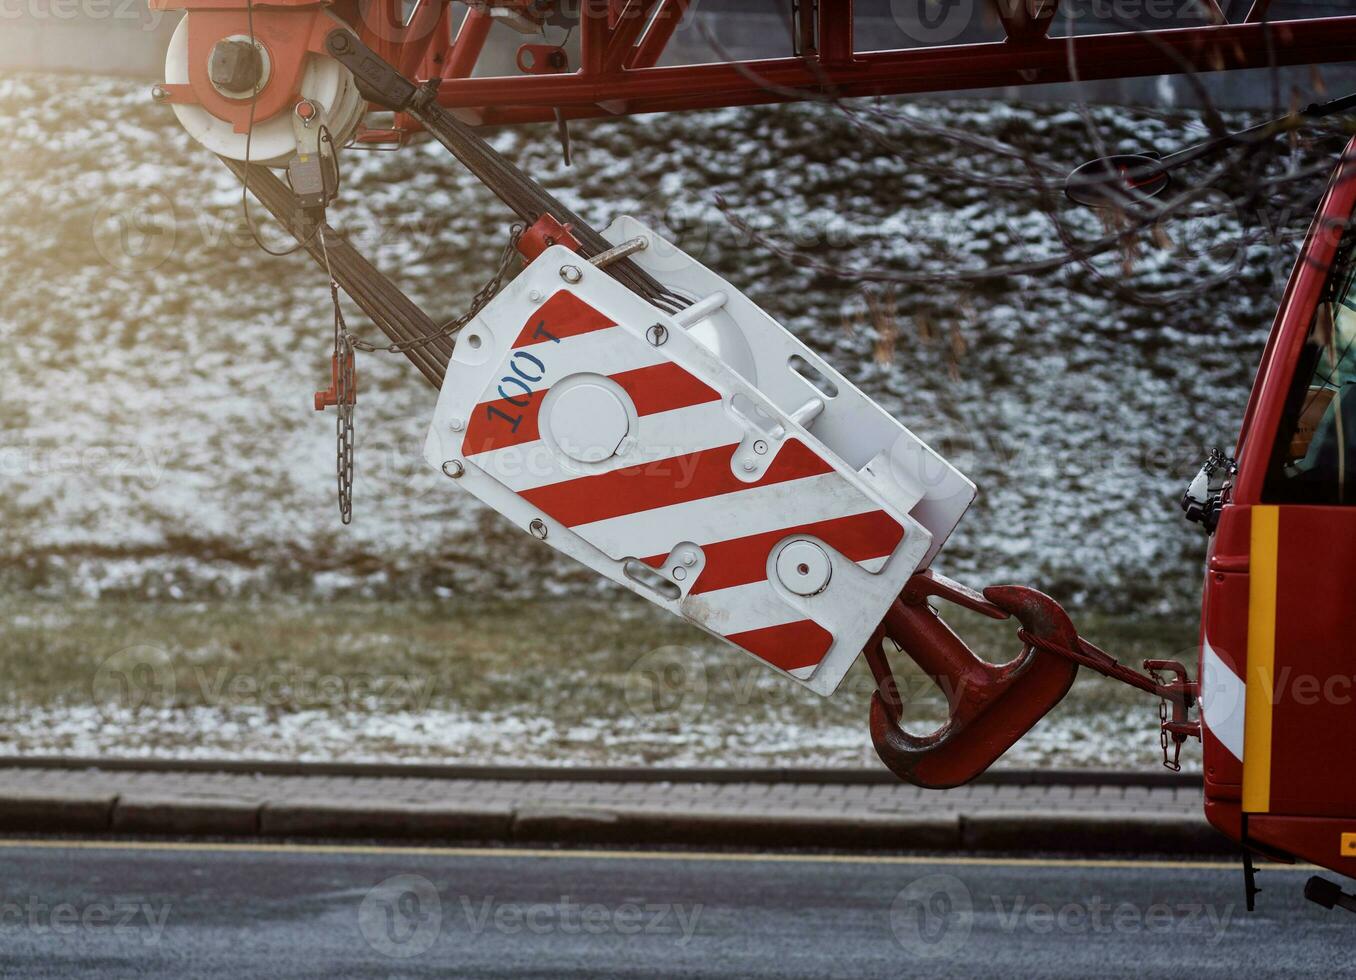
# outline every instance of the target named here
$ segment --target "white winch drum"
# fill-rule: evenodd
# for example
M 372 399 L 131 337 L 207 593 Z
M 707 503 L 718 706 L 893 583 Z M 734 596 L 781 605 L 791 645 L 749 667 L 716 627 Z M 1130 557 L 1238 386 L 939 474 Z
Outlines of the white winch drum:
M 232 123 L 217 117 L 200 105 L 174 103 L 173 108 L 180 122 L 193 138 L 215 154 L 244 162 L 247 156 L 251 162 L 275 168 L 284 168 L 296 154 L 296 142 L 291 119 L 286 113 L 255 122 L 252 139 L 236 131 Z M 307 56 L 301 89 L 301 96 L 319 104 L 326 112 L 328 128 L 339 148 L 353 137 L 367 109 L 349 70 L 333 59 L 312 54 Z M 185 85 L 189 84 L 189 12 L 180 22 L 169 44 L 166 61 L 166 83 Z

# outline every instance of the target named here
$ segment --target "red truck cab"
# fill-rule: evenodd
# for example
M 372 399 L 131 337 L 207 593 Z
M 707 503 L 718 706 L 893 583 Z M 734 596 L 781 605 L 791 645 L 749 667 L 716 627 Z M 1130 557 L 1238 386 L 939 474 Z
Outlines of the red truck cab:
M 1216 459 L 1187 495 L 1198 519 L 1212 530 L 1203 599 L 1199 676 L 1207 819 L 1251 854 L 1282 861 L 1305 860 L 1356 878 L 1356 231 L 1351 221 L 1356 202 L 1356 143 L 1344 153 L 1301 250 L 1256 374 L 1233 460 Z

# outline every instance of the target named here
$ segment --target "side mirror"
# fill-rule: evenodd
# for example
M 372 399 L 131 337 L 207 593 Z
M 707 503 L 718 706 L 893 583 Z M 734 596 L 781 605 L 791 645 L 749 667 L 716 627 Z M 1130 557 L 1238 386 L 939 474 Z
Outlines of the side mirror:
M 1218 449 L 1213 449 L 1205 463 L 1184 494 L 1180 503 L 1187 520 L 1202 525 L 1208 534 L 1213 534 L 1217 526 L 1226 491 L 1231 487 L 1233 477 L 1237 472 L 1237 462 Z

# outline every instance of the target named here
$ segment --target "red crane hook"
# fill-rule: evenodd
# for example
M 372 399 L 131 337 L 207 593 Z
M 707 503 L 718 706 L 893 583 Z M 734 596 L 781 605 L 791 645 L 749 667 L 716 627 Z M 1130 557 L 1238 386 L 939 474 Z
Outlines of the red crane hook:
M 1061 647 L 1077 647 L 1079 635 L 1066 613 L 1053 599 L 1035 590 L 1018 586 L 989 587 L 981 594 L 929 571 L 913 577 L 865 649 L 877 685 L 870 711 L 870 729 L 877 752 L 888 768 L 902 779 L 921 787 L 940 789 L 963 785 L 984 771 L 1056 705 L 1071 688 L 1079 664 L 1026 643 L 1018 657 L 1002 665 L 989 664 L 977 656 L 926 602 L 929 596 L 938 597 L 997 619 L 1015 618 L 1027 633 Z M 951 716 L 940 729 L 921 737 L 901 729 L 902 699 L 882 646 L 887 636 L 937 683 L 947 698 Z

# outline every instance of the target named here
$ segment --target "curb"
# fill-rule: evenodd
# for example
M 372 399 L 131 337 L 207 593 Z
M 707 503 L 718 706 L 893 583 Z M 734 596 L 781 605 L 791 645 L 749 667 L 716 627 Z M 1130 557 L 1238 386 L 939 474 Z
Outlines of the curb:
M 960 818 L 960 847 L 965 850 L 988 851 L 1180 853 L 1206 855 L 1237 853 L 1236 846 L 1212 827 L 1204 818 L 1156 814 L 1119 815 L 1004 811 L 1003 812 L 962 814 Z
M 874 814 L 846 817 L 837 815 L 778 812 L 747 814 L 691 811 L 680 813 L 644 807 L 619 810 L 572 808 L 564 810 L 520 809 L 513 826 L 514 841 L 580 844 L 710 846 L 748 848 L 822 848 L 848 850 L 955 850 L 961 845 L 960 820 L 954 816 L 885 816 Z
M 713 783 L 831 785 L 896 785 L 900 779 L 883 767 L 846 769 L 783 767 L 779 768 L 520 766 L 311 762 L 287 762 L 271 760 L 187 760 L 45 756 L 0 757 L 0 769 L 33 769 L 126 771 L 158 773 L 177 772 L 373 778 L 398 778 L 483 781 L 638 783 Z M 989 771 L 974 779 L 975 785 L 1082 786 L 1203 787 L 1201 773 L 1158 771 L 1141 772 L 1099 769 L 1051 770 L 999 769 Z
M 392 839 L 427 842 L 520 845 L 694 846 L 757 849 L 809 848 L 854 851 L 1077 853 L 1129 852 L 1204 855 L 1232 853 L 1233 847 L 1200 817 L 1141 814 L 1112 815 L 1081 812 L 979 812 L 956 815 L 928 815 L 865 813 L 858 815 L 781 811 L 737 813 L 673 810 L 654 807 L 449 806 L 408 803 L 348 805 L 333 800 L 279 801 L 200 797 L 174 799 L 102 794 L 36 795 L 0 794 L 0 831 L 23 834 L 113 834 L 229 838 Z
M 350 807 L 328 800 L 263 803 L 259 810 L 259 834 L 270 837 L 364 838 L 509 842 L 515 812 L 508 806 L 480 808 L 431 804 L 394 803 L 377 806 Z
M 97 833 L 112 830 L 113 815 L 118 799 L 115 794 L 47 794 L 9 793 L 0 799 L 0 830 L 12 832 L 43 832 L 47 830 L 75 833 Z
M 260 833 L 260 804 L 232 798 L 188 797 L 141 797 L 128 795 L 117 798 L 112 806 L 109 824 L 105 829 L 114 833 L 189 836 L 250 836 Z M 8 800 L 0 796 L 0 814 L 6 811 Z

